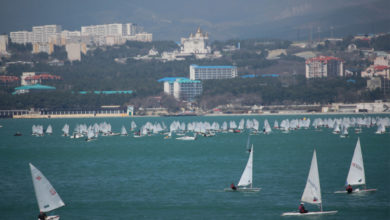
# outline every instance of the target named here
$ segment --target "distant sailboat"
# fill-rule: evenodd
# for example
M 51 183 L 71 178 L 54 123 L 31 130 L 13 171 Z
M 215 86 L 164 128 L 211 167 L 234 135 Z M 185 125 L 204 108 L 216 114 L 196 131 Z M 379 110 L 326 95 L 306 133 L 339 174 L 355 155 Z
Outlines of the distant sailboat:
M 366 182 L 365 173 L 362 154 L 360 142 L 360 138 L 359 137 L 354 151 L 354 152 L 346 182 L 346 186 L 350 185 L 353 186 L 364 186 L 364 189 L 362 189 L 356 188 L 353 192 L 353 193 L 358 192 L 365 192 L 376 191 L 376 189 L 366 189 Z M 345 190 L 341 191 L 337 191 L 334 193 L 348 193 L 346 192 L 348 191 Z
M 175 138 L 178 140 L 182 140 L 189 141 L 196 140 L 196 138 L 197 136 L 195 132 L 194 136 L 185 136 Z
M 46 130 L 46 134 L 52 134 L 53 132 L 52 127 L 53 126 L 49 125 Z
M 263 133 L 266 134 L 270 134 L 272 130 L 271 131 L 271 126 L 269 124 L 267 118 L 264 122 Z
M 128 134 L 126 129 L 125 126 L 122 126 L 121 131 L 121 136 L 127 136 Z
M 171 131 L 163 138 L 166 139 L 170 139 L 172 136 L 172 132 Z
M 250 150 L 250 153 L 247 164 L 237 185 L 238 186 L 236 190 L 234 190 L 230 188 L 225 188 L 225 191 L 232 191 L 251 192 L 256 192 L 260 191 L 261 188 L 253 188 L 253 144 Z
M 62 130 L 63 132 L 63 136 L 69 136 L 69 125 L 67 124 L 65 124 Z
M 59 195 L 55 190 L 50 183 L 42 173 L 35 167 L 30 163 L 30 167 L 35 193 L 39 208 L 41 212 L 49 212 L 53 210 L 57 209 L 65 205 Z M 61 217 L 59 216 L 49 216 L 48 215 L 47 220 L 57 220 Z
M 287 212 L 282 214 L 282 216 L 292 216 L 303 215 L 301 216 L 308 215 L 313 215 L 334 214 L 338 212 L 336 211 L 323 211 L 322 204 L 321 192 L 319 175 L 318 168 L 316 153 L 316 151 L 314 150 L 310 169 L 305 188 L 301 198 L 301 202 L 304 202 L 312 204 L 319 205 L 320 207 L 320 211 L 314 212 L 301 213 L 299 212 Z
M 348 127 L 346 126 L 344 126 L 342 130 L 342 132 L 340 136 L 341 138 L 345 138 L 348 137 L 348 133 L 349 135 L 348 131 Z

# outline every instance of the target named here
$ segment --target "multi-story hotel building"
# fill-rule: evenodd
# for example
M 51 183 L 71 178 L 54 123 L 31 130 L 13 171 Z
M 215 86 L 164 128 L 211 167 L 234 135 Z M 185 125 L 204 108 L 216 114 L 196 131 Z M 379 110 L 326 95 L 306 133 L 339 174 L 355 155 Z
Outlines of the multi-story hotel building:
M 176 99 L 181 100 L 190 101 L 194 100 L 195 97 L 202 94 L 203 89 L 202 84 L 202 82 L 197 80 L 192 80 L 180 78 L 179 78 L 175 80 L 165 81 L 164 84 L 164 92 L 169 95 L 173 95 Z
M 228 79 L 237 77 L 237 67 L 233 66 L 206 66 L 190 65 L 190 79 L 193 80 L 198 80 L 219 79 Z
M 326 56 L 321 56 L 312 58 L 306 60 L 306 78 L 319 78 L 331 76 L 343 76 L 344 71 L 343 66 L 343 60 L 339 58 Z
M 26 31 L 18 31 L 16 32 L 10 32 L 10 36 L 11 42 L 21 44 L 32 43 L 33 36 L 32 32 Z
M 50 38 L 55 35 L 60 34 L 62 29 L 60 25 L 45 25 L 43 26 L 33 26 L 32 28 L 32 32 L 24 31 L 10 32 L 10 37 L 12 42 L 15 43 L 23 44 L 30 43 L 48 43 Z

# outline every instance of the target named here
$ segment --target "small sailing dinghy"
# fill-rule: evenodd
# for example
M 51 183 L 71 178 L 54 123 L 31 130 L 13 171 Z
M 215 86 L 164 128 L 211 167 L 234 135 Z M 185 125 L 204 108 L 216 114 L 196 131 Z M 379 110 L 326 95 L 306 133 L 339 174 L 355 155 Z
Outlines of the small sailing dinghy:
M 319 175 L 318 168 L 316 153 L 316 151 L 314 150 L 310 169 L 306 184 L 301 200 L 302 204 L 304 202 L 312 204 L 319 205 L 320 207 L 320 211 L 318 211 L 314 212 L 310 211 L 306 213 L 294 212 L 286 212 L 281 215 L 284 216 L 300 216 L 315 215 L 334 214 L 338 212 L 336 211 L 323 211 L 322 204 L 321 192 Z
M 36 196 L 39 208 L 41 212 L 49 212 L 53 210 L 57 209 L 65 205 L 59 195 L 55 190 L 50 183 L 42 173 L 34 166 L 30 163 L 30 167 L 33 183 Z M 47 220 L 56 220 L 60 219 L 60 216 L 56 215 L 57 216 L 49 216 L 48 215 Z
M 235 190 L 231 188 L 226 188 L 223 190 L 227 191 L 231 191 L 248 192 L 258 192 L 262 189 L 260 188 L 254 188 L 253 185 L 253 143 L 252 146 L 250 150 L 250 153 L 248 161 L 244 171 L 243 172 L 238 184 L 236 190 Z
M 346 186 L 350 185 L 359 187 L 360 186 L 364 186 L 364 188 L 362 189 L 357 188 L 351 192 L 354 192 L 352 193 L 367 192 L 372 192 L 378 190 L 376 189 L 367 189 L 366 186 L 365 172 L 364 167 L 361 148 L 360 142 L 360 138 L 359 137 L 354 151 L 354 152 L 349 171 L 346 182 Z M 347 189 L 342 191 L 337 191 L 334 193 L 347 193 Z
M 195 132 L 194 136 L 186 136 L 178 137 L 175 139 L 180 140 L 189 141 L 196 140 L 196 138 L 197 136 Z

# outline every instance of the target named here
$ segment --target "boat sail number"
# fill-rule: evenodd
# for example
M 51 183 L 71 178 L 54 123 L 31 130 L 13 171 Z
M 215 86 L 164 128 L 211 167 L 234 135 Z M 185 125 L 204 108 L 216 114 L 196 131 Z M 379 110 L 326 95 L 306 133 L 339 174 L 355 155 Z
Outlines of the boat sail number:
M 362 167 L 359 165 L 353 162 L 352 165 L 354 167 L 360 170 L 362 170 Z

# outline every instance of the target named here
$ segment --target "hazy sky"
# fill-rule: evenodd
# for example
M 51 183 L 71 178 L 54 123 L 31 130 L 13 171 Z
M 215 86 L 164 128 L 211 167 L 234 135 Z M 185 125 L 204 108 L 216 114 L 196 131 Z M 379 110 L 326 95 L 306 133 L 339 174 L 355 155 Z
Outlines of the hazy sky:
M 390 0 L 195 0 L 61 0 L 1 0 L 0 15 L 0 33 L 6 33 L 19 30 L 30 30 L 33 25 L 60 24 L 64 29 L 73 30 L 80 30 L 80 26 L 85 25 L 121 22 L 119 23 L 132 22 L 144 26 L 145 31 L 154 33 L 154 39 L 166 39 L 177 40 L 181 37 L 195 31 L 198 26 L 207 31 L 213 39 L 221 40 L 233 38 L 268 37 L 293 38 L 307 38 L 310 29 L 323 35 L 330 35 L 330 27 L 332 26 L 335 34 L 374 32 L 383 31 L 390 31 Z

